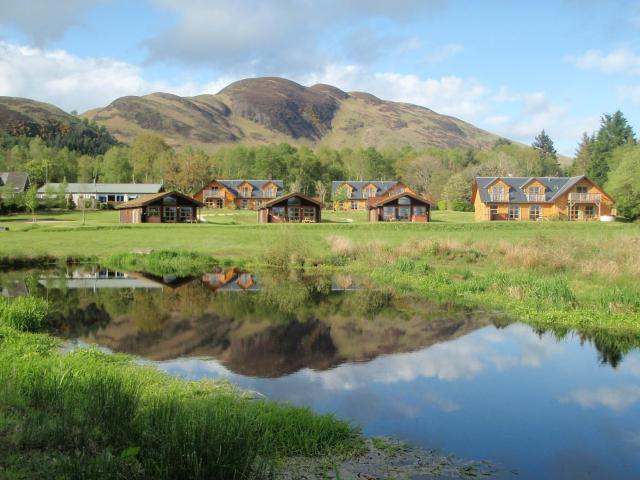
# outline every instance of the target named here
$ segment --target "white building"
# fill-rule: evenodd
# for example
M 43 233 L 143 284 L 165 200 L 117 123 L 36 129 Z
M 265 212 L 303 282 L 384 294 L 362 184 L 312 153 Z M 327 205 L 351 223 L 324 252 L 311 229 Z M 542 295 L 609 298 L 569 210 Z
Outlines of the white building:
M 163 184 L 148 184 L 140 183 L 130 184 L 108 183 L 68 183 L 66 186 L 66 192 L 77 206 L 80 199 L 93 200 L 98 203 L 117 202 L 115 203 L 126 202 L 145 195 L 158 193 L 163 191 Z M 46 197 L 47 191 L 58 193 L 61 185 L 60 183 L 48 183 L 38 189 L 38 198 L 42 199 Z

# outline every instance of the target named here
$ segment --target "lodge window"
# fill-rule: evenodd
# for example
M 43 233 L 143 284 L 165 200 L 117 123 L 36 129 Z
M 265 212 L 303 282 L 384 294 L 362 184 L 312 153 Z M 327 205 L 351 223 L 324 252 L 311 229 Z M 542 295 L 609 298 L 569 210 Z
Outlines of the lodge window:
M 395 219 L 395 207 L 384 206 L 383 211 L 383 218 L 384 220 L 388 220 Z
M 408 197 L 402 197 L 398 199 L 398 204 L 401 205 L 410 205 L 411 203 L 411 199 Z
M 243 187 L 240 191 L 242 197 L 250 197 L 251 195 L 251 190 L 247 187 Z
M 354 210 L 358 210 L 359 207 L 359 203 L 356 201 L 352 201 L 351 204 L 351 209 Z
M 414 210 L 414 216 L 422 216 L 426 215 L 426 208 L 422 206 L 415 206 L 413 210 Z
M 529 187 L 529 194 L 532 195 L 539 195 L 540 193 L 540 187 L 536 186 L 534 187 Z
M 219 208 L 217 209 L 223 208 L 223 199 L 219 198 L 208 198 L 206 201 L 207 206 L 210 208 Z
M 287 204 L 290 205 L 300 205 L 301 202 L 299 198 L 294 196 L 287 199 Z
M 586 186 L 577 186 L 576 189 L 576 193 L 583 194 L 589 193 L 588 192 L 588 187 Z
M 267 189 L 265 193 L 265 196 L 269 198 L 275 198 L 276 196 L 276 189 L 272 188 L 268 189 Z
M 533 205 L 529 207 L 529 219 L 532 220 L 539 220 L 541 217 L 542 208 L 538 205 Z
M 403 206 L 405 207 L 398 207 L 398 219 L 401 220 L 409 220 L 410 218 L 410 212 L 411 208 L 407 206 Z
M 168 205 L 176 205 L 177 201 L 175 197 L 169 196 L 162 198 L 163 204 Z
M 97 198 L 99 202 L 103 203 L 107 202 L 107 196 L 103 195 L 99 195 Z
M 304 207 L 303 210 L 303 218 L 304 220 L 315 221 L 315 208 L 313 207 Z
M 165 222 L 174 222 L 176 221 L 177 209 L 176 207 L 167 207 L 163 208 L 163 218 Z
M 255 203 L 256 207 L 260 207 L 263 203 L 263 201 L 261 200 L 256 200 Z
M 244 199 L 243 198 L 240 202 L 240 208 L 243 209 L 247 209 L 248 207 L 248 200 Z
M 299 207 L 289 207 L 288 210 L 288 220 L 292 222 L 299 222 L 301 218 L 300 216 L 301 214 L 301 208 Z
M 366 198 L 374 197 L 376 193 L 376 191 L 372 188 L 367 188 L 369 189 L 365 189 L 364 192 L 363 196 Z
M 147 210 L 147 216 L 150 217 L 155 217 L 160 216 L 160 208 L 156 206 L 152 207 L 148 207 Z
M 276 216 L 281 217 L 285 215 L 285 208 L 283 207 L 272 207 L 271 211 L 273 216 Z
M 116 195 L 115 197 L 115 201 L 118 202 L 124 202 L 124 195 Z
M 510 205 L 508 209 L 508 218 L 511 220 L 516 220 L 520 218 L 520 206 L 518 206 Z
M 490 210 L 490 215 L 493 217 L 498 215 L 498 205 L 493 204 L 489 206 Z
M 586 205 L 584 208 L 584 215 L 586 219 L 590 219 L 594 217 L 595 215 L 595 206 L 593 205 Z
M 191 220 L 193 214 L 193 210 L 192 207 L 180 207 L 179 210 L 179 217 L 180 221 L 184 221 Z
M 573 205 L 570 209 L 570 219 L 573 220 L 578 220 L 580 217 L 580 210 L 578 206 L 577 205 Z

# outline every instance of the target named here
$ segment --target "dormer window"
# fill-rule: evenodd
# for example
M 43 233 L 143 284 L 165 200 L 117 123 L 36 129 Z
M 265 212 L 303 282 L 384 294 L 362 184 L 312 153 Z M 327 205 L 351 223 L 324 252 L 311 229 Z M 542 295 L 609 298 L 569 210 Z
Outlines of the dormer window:
M 576 189 L 576 193 L 583 194 L 589 193 L 588 192 L 588 187 L 586 186 L 577 186 Z
M 242 197 L 250 197 L 251 195 L 251 190 L 249 187 L 245 186 L 241 188 L 240 191 Z

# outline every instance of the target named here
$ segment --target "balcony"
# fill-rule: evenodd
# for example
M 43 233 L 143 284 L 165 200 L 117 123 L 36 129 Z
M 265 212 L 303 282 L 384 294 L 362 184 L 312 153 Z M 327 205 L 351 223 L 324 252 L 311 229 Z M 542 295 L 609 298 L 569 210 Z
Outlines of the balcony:
M 494 193 L 490 194 L 490 202 L 509 202 L 509 196 L 505 194 L 492 194 Z
M 594 203 L 598 204 L 601 202 L 602 196 L 601 194 L 583 193 L 570 193 L 568 197 L 569 202 L 574 203 Z
M 208 190 L 204 190 L 203 194 L 203 198 L 221 198 L 225 197 L 223 192 L 219 190 L 210 189 Z
M 545 195 L 543 194 L 527 194 L 527 201 L 530 202 L 544 202 L 545 200 Z

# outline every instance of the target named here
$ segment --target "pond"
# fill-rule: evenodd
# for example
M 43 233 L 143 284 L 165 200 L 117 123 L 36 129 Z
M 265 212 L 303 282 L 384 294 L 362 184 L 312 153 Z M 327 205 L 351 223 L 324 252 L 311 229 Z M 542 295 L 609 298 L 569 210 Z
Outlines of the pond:
M 628 479 L 640 477 L 640 337 L 619 337 L 563 331 L 537 331 L 524 324 L 512 322 L 498 314 L 413 298 L 396 298 L 361 278 L 345 274 L 323 277 L 296 274 L 282 277 L 230 269 L 216 271 L 197 279 L 156 278 L 103 270 L 70 268 L 64 271 L 25 271 L 0 273 L 0 294 L 8 296 L 30 293 L 46 297 L 52 302 L 51 332 L 77 344 L 95 344 L 112 351 L 135 354 L 170 374 L 188 379 L 221 378 L 271 398 L 308 406 L 318 412 L 330 412 L 361 425 L 365 434 L 389 436 L 459 457 L 494 462 L 499 466 L 499 477 L 530 479 Z

